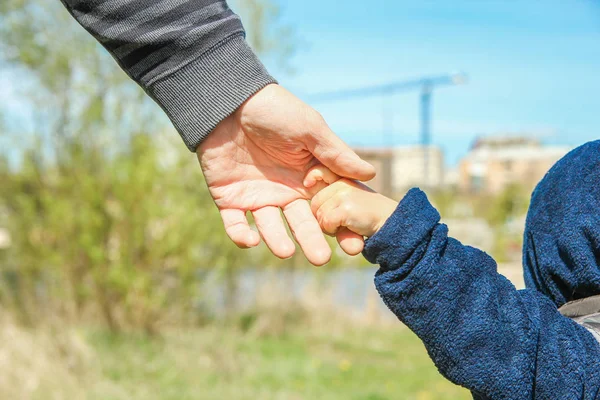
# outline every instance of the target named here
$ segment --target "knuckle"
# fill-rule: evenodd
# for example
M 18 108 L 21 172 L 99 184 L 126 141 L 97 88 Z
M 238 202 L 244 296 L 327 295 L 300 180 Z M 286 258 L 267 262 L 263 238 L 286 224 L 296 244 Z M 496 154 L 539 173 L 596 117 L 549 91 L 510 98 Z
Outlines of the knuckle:
M 352 193 L 351 189 L 347 187 L 343 187 L 339 192 L 339 196 L 344 200 L 348 200 L 352 198 Z
M 352 214 L 354 210 L 354 207 L 352 203 L 348 202 L 342 204 L 341 207 L 344 213 L 347 214 Z
M 308 112 L 308 116 L 307 114 L 308 119 L 313 125 L 318 127 L 326 124 L 325 120 L 322 114 L 314 109 L 311 108 Z
M 336 232 L 339 224 L 334 220 L 329 218 L 326 218 L 323 223 L 322 227 L 325 233 L 330 234 L 332 234 Z
M 327 222 L 328 221 L 327 214 L 319 210 L 319 212 L 317 214 L 316 219 L 320 226 L 323 227 Z

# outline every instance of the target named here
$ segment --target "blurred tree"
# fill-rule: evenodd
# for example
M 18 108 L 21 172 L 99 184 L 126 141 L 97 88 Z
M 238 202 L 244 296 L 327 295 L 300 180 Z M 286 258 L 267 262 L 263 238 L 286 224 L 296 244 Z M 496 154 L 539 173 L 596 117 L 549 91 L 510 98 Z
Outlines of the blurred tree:
M 480 198 L 479 207 L 481 214 L 487 221 L 494 231 L 495 235 L 494 247 L 492 253 L 495 259 L 500 262 L 508 261 L 512 261 L 520 259 L 520 251 L 522 244 L 523 227 L 515 228 L 515 224 L 518 225 L 520 221 L 524 221 L 525 215 L 529 206 L 529 193 L 525 188 L 517 183 L 513 183 L 506 186 L 502 192 L 490 198 Z
M 432 191 L 430 195 L 432 203 L 434 204 L 440 214 L 444 218 L 451 218 L 456 216 L 453 213 L 453 209 L 460 200 L 460 195 L 456 189 L 439 189 L 441 190 Z
M 258 54 L 264 57 L 274 57 L 279 66 L 288 72 L 292 72 L 290 60 L 297 48 L 299 41 L 295 34 L 294 28 L 287 24 L 281 22 L 281 7 L 279 3 L 272 0 L 231 0 L 229 2 L 232 7 L 241 17 L 247 32 L 246 38 L 254 50 Z
M 491 204 L 488 202 L 486 218 L 492 226 L 503 226 L 515 219 L 515 218 L 523 216 L 527 211 L 529 204 L 529 196 L 527 191 L 520 185 L 516 183 L 506 185 L 506 188 L 499 194 L 492 199 Z
M 112 330 L 134 327 L 154 332 L 161 320 L 173 315 L 167 312 L 189 310 L 197 293 L 197 268 L 219 268 L 235 280 L 234 268 L 257 264 L 232 244 L 226 236 L 198 168 L 190 164 L 192 157 L 177 140 L 166 118 L 149 99 L 118 67 L 109 54 L 75 23 L 58 0 L 5 0 L 0 3 L 0 67 L 22 78 L 18 87 L 31 112 L 32 120 L 23 125 L 28 127 L 15 133 L 18 140 L 0 165 L 0 210 L 6 210 L 2 221 L 13 235 L 13 244 L 1 267 L 9 287 L 1 289 L 1 300 L 16 307 L 27 321 L 33 322 L 45 312 L 63 310 L 65 315 L 80 317 L 90 311 L 99 315 Z M 282 52 L 267 36 L 272 32 L 263 25 L 273 23 L 273 10 L 267 1 L 246 3 L 245 10 L 256 16 L 251 24 L 255 28 L 250 36 L 259 52 Z
M 500 262 L 513 260 L 520 257 L 520 251 L 522 244 L 523 225 L 521 226 L 529 205 L 529 192 L 521 185 L 515 183 L 507 185 L 499 194 L 475 194 L 461 193 L 451 190 L 434 192 L 431 197 L 433 203 L 444 218 L 457 218 L 472 217 L 484 219 L 494 232 L 494 243 L 491 251 L 495 259 Z

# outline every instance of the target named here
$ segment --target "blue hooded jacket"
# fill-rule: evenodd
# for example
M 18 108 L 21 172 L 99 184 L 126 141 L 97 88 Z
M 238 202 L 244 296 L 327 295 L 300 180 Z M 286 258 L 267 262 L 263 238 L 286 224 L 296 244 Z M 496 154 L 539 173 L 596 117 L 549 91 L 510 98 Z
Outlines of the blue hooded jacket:
M 527 290 L 517 290 L 508 280 L 498 273 L 496 263 L 489 255 L 449 237 L 446 225 L 439 223 L 440 216 L 428 201 L 424 193 L 417 189 L 410 190 L 380 231 L 366 241 L 364 255 L 369 261 L 381 265 L 375 277 L 376 287 L 387 306 L 412 330 L 419 336 L 440 372 L 451 381 L 471 390 L 475 399 L 542 399 L 546 400 L 600 399 L 600 345 L 589 331 L 558 312 L 557 307 L 571 300 L 600 294 L 600 140 L 580 147 L 569 153 L 552 168 L 534 191 L 526 225 L 523 255 Z

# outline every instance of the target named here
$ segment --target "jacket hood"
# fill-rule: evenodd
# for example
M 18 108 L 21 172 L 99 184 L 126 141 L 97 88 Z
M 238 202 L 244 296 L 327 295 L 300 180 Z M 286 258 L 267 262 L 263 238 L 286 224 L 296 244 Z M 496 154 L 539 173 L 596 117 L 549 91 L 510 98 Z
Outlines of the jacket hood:
M 600 294 L 600 141 L 594 141 L 577 148 L 569 153 L 555 164 L 538 185 L 532 195 L 530 208 L 528 212 L 524 237 L 523 261 L 525 282 L 528 288 L 534 288 L 550 297 L 558 307 L 570 301 Z

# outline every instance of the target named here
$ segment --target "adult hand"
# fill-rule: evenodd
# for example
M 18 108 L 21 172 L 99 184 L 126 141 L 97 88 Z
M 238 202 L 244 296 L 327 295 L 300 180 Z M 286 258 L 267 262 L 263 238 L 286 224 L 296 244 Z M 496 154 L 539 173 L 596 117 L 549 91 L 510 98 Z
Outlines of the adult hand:
M 259 245 L 260 235 L 251 229 L 246 218 L 246 212 L 251 211 L 260 234 L 271 251 L 280 258 L 288 258 L 294 254 L 295 246 L 287 234 L 280 212 L 281 207 L 291 231 L 308 259 L 313 265 L 322 265 L 329 261 L 332 253 L 306 200 L 312 196 L 303 183 L 306 172 L 320 161 L 337 175 L 358 180 L 369 180 L 375 176 L 375 168 L 361 159 L 331 131 L 321 116 L 313 109 L 278 85 L 269 85 L 250 98 L 233 114 L 222 121 L 196 150 L 210 192 L 220 212 L 228 236 L 240 247 L 247 248 Z

